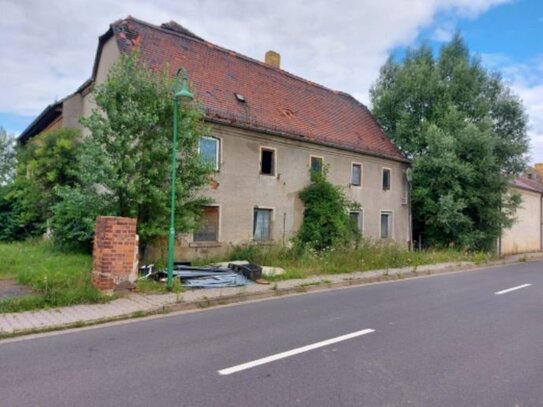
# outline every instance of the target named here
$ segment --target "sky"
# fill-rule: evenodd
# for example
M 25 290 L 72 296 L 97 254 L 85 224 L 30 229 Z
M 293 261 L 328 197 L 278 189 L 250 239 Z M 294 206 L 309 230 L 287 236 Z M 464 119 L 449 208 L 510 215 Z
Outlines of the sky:
M 543 0 L 255 0 L 112 1 L 108 0 L 0 0 L 0 126 L 16 136 L 49 104 L 73 92 L 90 76 L 99 36 L 105 32 L 111 22 L 129 15 L 156 24 L 174 20 L 206 40 L 256 59 L 262 60 L 266 51 L 272 49 L 280 53 L 282 69 L 331 88 L 349 93 L 369 106 L 369 89 L 379 75 L 379 69 L 390 55 L 401 55 L 406 48 L 426 43 L 437 49 L 457 31 L 464 37 L 471 52 L 479 56 L 489 70 L 501 73 L 512 90 L 523 100 L 529 119 L 530 163 L 543 162 Z

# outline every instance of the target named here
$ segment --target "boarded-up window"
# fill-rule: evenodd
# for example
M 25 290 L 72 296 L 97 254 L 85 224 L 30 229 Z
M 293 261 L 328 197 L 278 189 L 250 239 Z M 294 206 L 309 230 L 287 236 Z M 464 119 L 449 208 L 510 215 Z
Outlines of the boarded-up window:
M 202 216 L 200 226 L 198 230 L 194 232 L 193 240 L 196 242 L 199 241 L 218 241 L 219 215 L 219 208 L 215 206 L 207 206 L 202 208 Z

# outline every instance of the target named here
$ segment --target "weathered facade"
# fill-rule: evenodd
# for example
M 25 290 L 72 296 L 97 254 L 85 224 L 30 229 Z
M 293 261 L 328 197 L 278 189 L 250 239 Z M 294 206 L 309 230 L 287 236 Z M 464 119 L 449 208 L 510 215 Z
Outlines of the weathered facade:
M 177 238 L 176 258 L 183 258 L 224 251 L 233 245 L 286 243 L 302 224 L 303 206 L 297 195 L 309 182 L 309 169 L 327 165 L 329 178 L 333 183 L 343 186 L 348 197 L 361 205 L 361 211 L 351 214 L 366 238 L 396 242 L 406 248 L 410 241 L 408 193 L 405 171 L 410 164 L 383 132 L 366 107 L 345 93 L 334 91 L 297 77 L 281 69 L 279 54 L 268 53 L 266 64 L 206 42 L 174 22 L 156 26 L 131 18 L 114 22 L 100 39 L 90 84 L 96 84 L 104 81 L 110 68 L 122 54 L 138 50 L 144 63 L 153 69 L 168 68 L 172 74 L 182 65 L 187 69 L 192 90 L 205 110 L 205 116 L 212 129 L 211 135 L 201 140 L 201 153 L 215 162 L 215 176 L 206 193 L 215 202 L 204 209 L 204 226 L 193 234 Z M 89 115 L 94 107 L 87 85 L 62 102 L 63 127 L 80 127 L 76 118 Z M 25 140 L 36 134 L 31 125 L 21 136 Z
M 512 227 L 503 231 L 498 247 L 500 255 L 507 255 L 538 251 L 543 250 L 543 184 L 538 174 L 534 171 L 529 170 L 526 176 L 516 178 L 511 185 L 512 190 L 520 194 L 522 201 L 515 215 L 516 219 Z

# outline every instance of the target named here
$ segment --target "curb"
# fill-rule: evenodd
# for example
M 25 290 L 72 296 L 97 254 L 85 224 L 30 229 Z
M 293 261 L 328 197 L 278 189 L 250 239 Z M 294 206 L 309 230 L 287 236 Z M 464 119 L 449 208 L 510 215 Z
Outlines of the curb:
M 147 317 L 160 314 L 167 314 L 172 312 L 191 311 L 215 307 L 277 298 L 359 286 L 378 283 L 399 281 L 407 279 L 428 277 L 459 272 L 475 271 L 505 265 L 532 261 L 543 260 L 543 252 L 538 252 L 511 256 L 482 264 L 467 262 L 452 264 L 446 263 L 394 269 L 378 270 L 334 275 L 321 275 L 299 280 L 284 280 L 290 287 L 281 288 L 277 287 L 277 283 L 272 283 L 268 291 L 240 292 L 234 294 L 220 295 L 216 297 L 199 299 L 185 302 L 181 301 L 165 304 L 152 309 L 133 312 L 113 317 L 95 319 L 39 328 L 17 330 L 12 332 L 0 332 L 0 340 L 15 337 L 94 326 L 114 322 Z M 341 279 L 337 281 L 331 281 L 330 278 Z

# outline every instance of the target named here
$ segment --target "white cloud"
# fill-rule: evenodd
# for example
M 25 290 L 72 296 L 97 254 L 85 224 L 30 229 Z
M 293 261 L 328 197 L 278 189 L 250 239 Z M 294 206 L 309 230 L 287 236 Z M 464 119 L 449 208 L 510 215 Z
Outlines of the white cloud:
M 543 163 L 543 54 L 535 58 L 527 64 L 520 64 L 516 63 L 508 57 L 502 54 L 482 54 L 481 57 L 485 65 L 492 70 L 497 70 L 502 73 L 504 78 L 510 85 L 514 93 L 518 95 L 522 100 L 529 118 L 529 128 L 528 132 L 531 142 L 530 158 L 532 163 Z
M 181 2 L 158 0 L 152 3 L 134 0 L 113 2 L 106 0 L 83 1 L 39 0 L 0 0 L 2 15 L 0 26 L 2 73 L 0 77 L 0 112 L 35 115 L 51 102 L 72 92 L 90 76 L 98 36 L 106 31 L 110 22 L 130 15 L 157 24 L 173 19 L 209 41 L 261 60 L 266 50 L 273 49 L 281 53 L 283 68 L 297 75 L 352 94 L 364 102 L 368 102 L 368 89 L 378 75 L 379 69 L 393 48 L 411 44 L 422 28 L 430 27 L 439 13 L 447 13 L 449 22 L 458 17 L 472 18 L 507 0 L 355 0 L 347 1 L 305 0 L 293 2 L 289 0 L 232 0 L 228 1 L 188 0 Z M 446 27 L 438 35 L 446 35 Z

